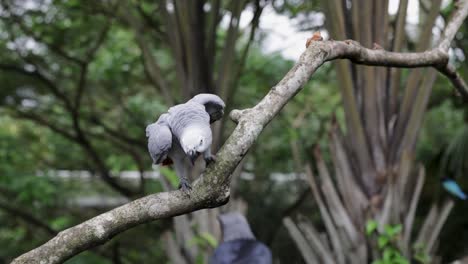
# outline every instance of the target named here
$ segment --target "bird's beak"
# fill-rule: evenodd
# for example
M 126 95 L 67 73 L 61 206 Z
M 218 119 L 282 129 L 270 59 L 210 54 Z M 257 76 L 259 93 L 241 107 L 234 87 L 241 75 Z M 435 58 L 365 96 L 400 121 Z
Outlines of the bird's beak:
M 193 152 L 189 154 L 190 162 L 191 160 L 191 162 L 193 166 L 198 156 L 198 153 L 197 152 Z

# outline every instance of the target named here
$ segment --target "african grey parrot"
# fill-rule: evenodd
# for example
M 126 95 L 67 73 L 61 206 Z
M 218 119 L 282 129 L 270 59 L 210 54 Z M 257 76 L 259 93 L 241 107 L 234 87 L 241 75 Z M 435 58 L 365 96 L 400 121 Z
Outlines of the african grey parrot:
M 211 264 L 272 264 L 272 255 L 269 248 L 255 238 L 246 219 L 242 214 L 235 212 L 231 212 L 219 216 L 219 220 L 221 224 L 223 236 L 222 238 L 222 242 L 215 250 L 209 262 Z
M 176 105 L 170 108 L 167 113 L 162 114 L 156 122 L 146 127 L 146 135 L 148 138 L 148 150 L 153 160 L 154 164 L 161 164 L 165 165 L 174 163 L 175 169 L 180 181 L 181 188 L 185 191 L 191 188 L 188 179 L 188 174 L 198 156 L 202 153 L 207 164 L 214 161 L 215 157 L 211 154 L 212 134 L 210 124 L 218 120 L 223 116 L 225 104 L 221 98 L 213 94 L 199 94 L 183 104 Z

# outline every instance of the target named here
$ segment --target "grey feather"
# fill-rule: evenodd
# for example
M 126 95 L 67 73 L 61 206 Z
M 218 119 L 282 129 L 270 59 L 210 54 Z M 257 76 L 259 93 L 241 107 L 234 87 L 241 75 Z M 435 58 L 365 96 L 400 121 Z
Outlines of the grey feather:
M 210 124 L 222 117 L 225 104 L 217 95 L 201 94 L 196 96 L 184 104 L 180 104 L 172 107 L 155 122 L 146 128 L 146 134 L 148 138 L 148 149 L 155 164 L 162 163 L 167 157 L 173 161 L 176 172 L 180 179 L 182 188 L 185 189 L 190 188 L 188 181 L 188 176 L 192 167 L 192 163 L 202 152 L 207 163 L 215 160 L 210 151 L 212 139 L 212 134 Z
M 168 116 L 167 120 L 175 137 L 180 138 L 185 129 L 190 126 L 197 125 L 204 126 L 209 125 L 210 118 L 208 113 L 205 110 L 204 106 L 197 103 L 194 103 L 189 101 L 189 102 L 171 107 L 168 111 Z
M 223 239 L 222 241 L 215 250 L 209 261 L 210 264 L 225 264 L 229 263 L 246 264 L 272 264 L 272 257 L 271 250 L 264 244 L 257 240 L 253 234 L 247 221 L 244 216 L 236 212 L 232 212 L 220 216 L 219 219 L 222 227 Z
M 252 232 L 250 226 L 245 217 L 241 214 L 237 212 L 229 212 L 219 216 L 219 220 L 221 225 L 223 236 L 222 238 L 224 242 L 230 241 L 238 239 L 256 239 Z
M 148 138 L 148 149 L 151 156 L 153 160 L 154 164 L 159 164 L 163 162 L 167 157 L 170 150 L 172 146 L 172 138 L 173 136 L 166 120 L 168 114 L 163 114 L 155 123 L 151 124 L 146 127 L 146 135 Z
M 204 105 L 205 107 L 206 112 L 210 115 L 210 123 L 212 123 L 222 118 L 222 117 L 224 113 L 225 104 L 223 100 L 218 96 L 213 94 L 209 94 L 203 93 L 204 94 L 199 94 L 193 97 L 189 102 L 196 102 L 196 103 Z

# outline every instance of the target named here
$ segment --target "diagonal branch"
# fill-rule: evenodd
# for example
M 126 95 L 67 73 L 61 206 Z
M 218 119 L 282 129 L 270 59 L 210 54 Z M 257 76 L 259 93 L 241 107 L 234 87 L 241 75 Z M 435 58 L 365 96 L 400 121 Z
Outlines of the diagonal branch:
M 460 27 L 463 23 L 468 14 L 468 0 L 461 0 L 456 3 L 456 8 L 455 12 L 451 15 L 451 19 L 449 19 L 449 22 L 446 27 L 442 35 L 441 42 L 440 40 L 439 47 L 443 50 L 448 51 L 451 42 L 454 38 Z
M 147 146 L 145 141 L 140 139 L 134 138 L 125 133 L 124 133 L 118 129 L 113 128 L 109 126 L 99 118 L 97 116 L 90 117 L 90 122 L 95 124 L 103 128 L 104 132 L 112 137 L 124 142 L 129 145 L 132 145 L 138 147 L 139 149 L 146 150 Z
M 71 112 L 72 115 L 76 115 L 76 118 L 78 118 L 79 112 L 80 107 L 84 91 L 86 87 L 86 80 L 88 68 L 88 64 L 86 63 L 81 65 L 80 66 L 80 72 L 76 90 L 77 90 L 75 95 L 74 102 L 73 110 Z
M 27 26 L 21 17 L 17 15 L 10 11 L 8 15 L 11 17 L 11 21 L 18 25 L 19 28 L 29 37 L 30 37 L 36 41 L 43 44 L 51 51 L 65 59 L 75 63 L 79 65 L 85 62 L 77 57 L 73 56 L 69 54 L 60 46 L 52 42 L 45 41 L 45 38 Z M 11 6 L 7 4 L 3 6 L 8 12 L 11 8 Z
M 319 263 L 319 259 L 317 255 L 316 256 L 316 251 L 313 250 L 304 236 L 303 232 L 301 232 L 294 222 L 288 217 L 287 217 L 283 219 L 283 224 L 286 228 L 290 234 L 302 255 L 303 256 L 306 263 Z
M 164 4 L 159 5 L 151 14 L 146 13 L 142 6 L 142 1 L 137 1 L 136 6 L 138 13 L 143 19 L 145 23 L 148 27 L 149 28 L 153 30 L 157 33 L 156 37 L 167 37 L 167 32 L 164 31 L 161 26 L 163 26 L 158 22 L 160 21 L 156 21 L 152 15 L 162 11 L 159 9 L 165 8 Z
M 20 118 L 32 121 L 41 126 L 46 127 L 58 134 L 63 136 L 71 141 L 75 141 L 77 138 L 75 134 L 70 132 L 69 129 L 66 129 L 65 126 L 60 125 L 56 122 L 51 122 L 50 120 L 43 118 L 43 117 L 32 112 L 21 111 L 16 109 L 8 109 L 11 110 L 13 115 L 19 118 Z
M 394 37 L 392 45 L 392 50 L 397 52 L 401 52 L 403 44 L 406 38 L 406 34 L 405 30 L 407 11 L 408 4 L 408 0 L 401 0 L 399 4 L 399 10 L 398 8 L 397 18 L 394 31 Z M 401 71 L 396 69 L 392 69 L 389 71 L 390 75 L 390 82 L 388 86 L 388 93 L 387 91 L 388 100 L 387 119 L 390 119 L 393 114 L 396 113 L 398 93 L 398 89 L 400 86 L 401 75 Z
M 121 10 L 119 10 L 119 14 L 126 22 L 130 26 L 134 33 L 135 39 L 141 51 L 141 56 L 145 70 L 151 83 L 160 91 L 165 100 L 169 104 L 174 104 L 174 99 L 171 93 L 171 90 L 169 85 L 163 76 L 162 70 L 151 50 L 151 46 L 149 41 L 145 37 L 144 30 L 145 32 L 144 24 L 141 20 L 133 11 L 133 7 L 131 2 L 126 0 L 122 2 Z
M 56 237 L 35 249 L 15 259 L 12 263 L 31 263 L 38 259 L 44 260 L 44 263 L 60 263 L 89 248 L 104 243 L 116 235 L 134 226 L 155 220 L 184 214 L 205 208 L 219 207 L 229 200 L 231 175 L 265 127 L 279 112 L 302 88 L 318 68 L 325 62 L 337 59 L 349 59 L 356 63 L 379 66 L 406 67 L 416 67 L 439 66 L 447 63 L 447 54 L 437 49 L 427 52 L 409 54 L 388 52 L 381 50 L 369 50 L 355 43 L 338 41 L 313 41 L 301 56 L 299 60 L 278 84 L 272 88 L 264 98 L 256 105 L 251 108 L 242 110 L 233 110 L 230 116 L 238 124 L 217 155 L 217 160 L 215 164 L 208 167 L 203 175 L 193 185 L 193 190 L 188 194 L 181 191 L 163 192 L 144 197 L 93 218 L 83 223 L 60 232 Z
M 75 109 L 79 109 L 81 101 L 85 87 L 87 72 L 90 62 L 91 63 L 97 52 L 106 40 L 109 31 L 112 25 L 112 17 L 107 19 L 104 26 L 100 30 L 96 39 L 89 49 L 86 52 L 86 59 L 80 66 L 80 72 L 77 92 L 75 98 Z M 114 12 L 118 7 L 118 3 L 111 8 Z
M 37 67 L 32 71 L 27 71 L 25 68 L 15 65 L 0 63 L 0 71 L 13 72 L 26 76 L 28 76 L 36 79 L 40 82 L 44 84 L 52 93 L 64 103 L 65 107 L 69 110 L 73 108 L 72 104 L 66 95 L 59 89 L 54 82 L 46 77 Z
M 62 126 L 56 124 L 45 119 L 39 115 L 29 112 L 20 111 L 15 109 L 10 109 L 14 115 L 20 118 L 27 119 L 32 121 L 42 126 L 46 127 L 68 139 L 79 144 L 81 148 L 85 151 L 91 156 L 93 161 L 97 168 L 103 181 L 115 190 L 125 196 L 130 197 L 136 194 L 136 192 L 128 187 L 121 184 L 111 175 L 110 171 L 107 166 L 90 141 L 78 125 L 77 121 L 74 121 L 74 133 L 70 133 L 70 129 L 66 129 Z
M 234 62 L 236 50 L 236 41 L 239 35 L 239 23 L 242 12 L 244 6 L 246 1 L 233 1 L 232 4 L 231 17 L 227 31 L 226 39 L 224 43 L 224 47 L 222 51 L 221 58 L 222 63 L 218 72 L 216 83 L 216 88 L 218 92 L 222 98 L 227 98 L 228 93 L 233 76 L 231 75 L 234 71 L 232 68 Z
M 255 2 L 255 9 L 253 17 L 250 23 L 250 31 L 248 39 L 247 37 L 247 42 L 243 48 L 237 68 L 235 71 L 234 77 L 232 85 L 228 86 L 227 89 L 226 95 L 224 98 L 226 102 L 226 105 L 231 105 L 232 100 L 234 95 L 238 88 L 238 84 L 241 78 L 241 73 L 242 75 L 247 59 L 246 61 L 249 51 L 250 47 L 253 42 L 255 35 L 256 31 L 258 28 L 260 20 L 260 17 L 263 11 L 264 6 L 260 6 L 260 1 Z
M 12 109 L 15 115 L 21 118 L 32 120 L 38 124 L 46 127 L 72 141 L 76 142 L 91 156 L 99 171 L 103 180 L 110 186 L 125 196 L 129 197 L 135 194 L 135 192 L 128 188 L 118 183 L 111 175 L 106 165 L 84 133 L 80 125 L 79 110 L 79 105 L 83 90 L 85 87 L 87 67 L 87 63 L 82 65 L 75 104 L 77 104 L 75 107 L 64 93 L 61 92 L 56 85 L 37 70 L 29 72 L 19 66 L 4 64 L 0 64 L 0 70 L 14 72 L 28 76 L 34 77 L 44 83 L 55 96 L 62 100 L 66 108 L 71 115 L 73 123 L 74 134 L 54 123 L 49 121 L 38 115 L 32 112 L 26 112 Z
M 452 65 L 448 64 L 443 67 L 437 69 L 448 78 L 452 83 L 455 88 L 461 96 L 467 103 L 468 101 L 468 86 L 467 84 L 458 73 Z

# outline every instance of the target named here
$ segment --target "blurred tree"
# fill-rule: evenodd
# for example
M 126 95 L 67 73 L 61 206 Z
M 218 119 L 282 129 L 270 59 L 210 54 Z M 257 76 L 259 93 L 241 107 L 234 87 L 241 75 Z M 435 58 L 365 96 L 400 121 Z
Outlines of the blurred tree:
M 12 142 L 1 148 L 17 156 L 12 157 L 10 182 L 0 185 L 17 197 L 22 190 L 29 198 L 22 203 L 2 207 L 0 218 L 3 222 L 6 214 L 16 216 L 6 221 L 13 231 L 0 236 L 6 243 L 12 238 L 21 239 L 21 248 L 12 246 L 4 259 L 9 259 L 47 238 L 39 234 L 36 241 L 26 244 L 30 236 L 23 235 L 35 225 L 25 219 L 42 219 L 45 234 L 49 225 L 57 231 L 95 215 L 94 211 L 84 215 L 69 211 L 48 215 L 43 204 L 52 199 L 54 209 L 63 194 L 56 190 L 71 189 L 35 176 L 36 170 L 55 169 L 92 169 L 98 173 L 105 183 L 120 194 L 133 198 L 161 189 L 145 180 L 142 174 L 149 166 L 143 129 L 171 104 L 181 102 L 199 92 L 214 92 L 222 95 L 231 109 L 234 105 L 248 107 L 257 102 L 291 65 L 279 56 L 266 57 L 254 44 L 260 16 L 267 1 L 70 1 L 2 1 L 0 45 L 0 69 L 6 74 L 0 75 L 6 89 L 0 90 L 2 110 L 13 118 L 2 124 L 2 129 L 15 123 L 23 132 L 34 131 L 38 135 L 11 137 L 25 142 Z M 278 221 L 269 221 L 286 216 L 291 210 L 277 210 L 305 199 L 308 195 L 301 181 L 292 186 L 275 185 L 269 178 L 272 170 L 302 171 L 302 158 L 318 140 L 323 148 L 329 144 L 323 138 L 330 126 L 325 122 L 336 109 L 339 124 L 346 123 L 344 140 L 333 122 L 332 144 L 342 143 L 352 164 L 352 177 L 358 180 L 359 188 L 368 197 L 380 198 L 370 208 L 381 208 L 379 201 L 385 195 L 392 168 L 400 166 L 399 153 L 391 157 L 394 124 L 400 122 L 398 104 L 386 105 L 387 91 L 393 91 L 392 100 L 398 102 L 398 89 L 391 83 L 395 70 L 377 69 L 340 62 L 336 72 L 330 71 L 330 67 L 322 67 L 314 77 L 319 79 L 319 88 L 303 91 L 267 129 L 246 163 L 247 170 L 252 169 L 256 177 L 253 184 L 239 184 L 254 210 L 248 211 L 264 238 L 271 243 L 275 240 Z M 202 211 L 176 218 L 175 234 L 167 229 L 167 223 L 139 227 L 121 235 L 106 246 L 105 251 L 114 253 L 104 257 L 115 263 L 125 262 L 130 263 L 161 260 L 168 258 L 175 263 L 189 263 L 202 260 L 213 245 L 215 211 Z M 397 41 L 389 31 L 393 28 L 405 37 L 399 25 L 387 16 L 371 16 L 367 8 L 365 15 L 353 14 L 360 24 L 354 32 L 350 31 L 350 13 L 356 12 L 354 5 L 342 7 L 343 1 L 337 1 L 338 8 L 329 8 L 327 17 L 333 17 L 332 25 L 346 23 L 346 36 L 370 45 L 358 36 L 371 20 L 377 24 L 367 38 L 375 39 L 380 44 Z M 316 7 L 316 1 L 293 4 L 283 8 L 280 1 L 274 1 L 273 7 L 301 19 L 302 29 L 323 28 L 320 23 L 306 23 L 310 18 L 308 9 Z M 125 169 L 139 170 L 141 174 L 140 185 L 134 186 L 117 178 L 117 173 Z M 72 262 L 106 261 L 98 253 L 77 256 Z M 243 9 L 252 12 L 252 18 L 247 28 L 239 28 Z M 17 174 L 30 182 L 22 189 L 11 188 Z M 356 214 L 351 217 L 360 233 L 367 219 Z M 226 126 L 224 122 L 215 127 L 218 146 Z M 346 111 L 340 109 L 336 85 L 341 87 Z M 27 160 L 22 160 L 18 147 L 25 150 L 36 149 Z M 376 3 L 373 8 L 386 15 L 385 4 Z M 421 107 L 410 103 L 406 118 Z M 394 22 L 385 33 L 378 31 L 390 22 Z M 345 38 L 343 34 L 330 31 L 333 38 Z M 21 219 L 29 225 L 18 227 L 15 219 Z M 375 106 L 377 119 L 366 111 Z M 354 144 L 361 134 L 366 145 Z M 415 44 L 408 40 L 408 48 L 395 50 L 413 50 Z M 400 142 L 394 146 L 411 146 L 410 151 L 415 150 L 413 145 Z M 27 208 L 26 214 L 8 208 Z M 375 85 L 379 87 L 378 94 L 370 94 Z M 290 260 L 287 252 L 279 252 L 285 259 Z M 30 120 L 16 124 L 18 118 Z M 409 78 L 404 70 L 402 80 Z M 40 200 L 40 206 L 29 208 Z M 403 127 L 402 131 L 418 131 Z M 23 167 L 26 171 L 19 173 L 18 167 Z M 268 199 L 258 201 L 261 194 Z M 142 243 L 133 243 L 136 236 Z M 284 127 L 292 128 L 284 134 Z M 297 160 L 285 158 L 295 155 Z M 339 155 L 331 153 L 331 159 Z M 283 161 L 271 164 L 271 160 Z M 46 190 L 45 196 L 39 190 Z
M 31 175 L 42 169 L 91 169 L 114 191 L 129 198 L 135 198 L 161 188 L 147 185 L 143 173 L 151 164 L 147 154 L 144 128 L 169 106 L 185 100 L 198 93 L 207 92 L 220 94 L 230 109 L 239 79 L 258 26 L 261 13 L 267 2 L 258 0 L 250 1 L 169 1 L 22 1 L 6 0 L 1 2 L 0 26 L 3 33 L 0 39 L 0 69 L 3 73 L 0 77 L 5 86 L 0 93 L 3 112 L 13 117 L 33 121 L 21 130 L 38 129 L 40 138 L 46 133 L 40 127 L 48 129 L 55 135 L 49 143 L 55 158 L 47 157 L 39 164 L 30 160 Z M 191 264 L 198 255 L 197 245 L 191 245 L 195 234 L 186 230 L 193 224 L 198 226 L 196 233 L 210 233 L 217 236 L 215 212 L 198 212 L 192 216 L 184 216 L 177 219 L 175 227 L 178 247 L 175 251 Z M 115 176 L 123 169 L 139 170 L 141 176 L 139 186 L 130 185 Z M 241 14 L 246 8 L 253 13 L 248 25 L 242 29 L 239 24 Z M 220 145 L 223 123 L 215 125 L 215 146 Z M 165 246 L 170 247 L 174 235 L 168 234 Z
M 319 234 L 316 228 L 307 221 L 299 220 L 298 226 L 289 218 L 285 218 L 284 223 L 308 263 L 318 261 L 328 263 L 363 263 L 380 258 L 388 253 L 378 250 L 386 247 L 376 243 L 374 236 L 366 236 L 364 226 L 370 221 L 376 218 L 380 234 L 392 226 L 402 224 L 402 236 L 389 236 L 396 240 L 396 247 L 408 261 L 415 261 L 419 251 L 436 262 L 436 241 L 454 203 L 448 199 L 441 205 L 434 202 L 420 230 L 416 234 L 414 217 L 425 175 L 422 167 L 417 174 L 414 156 L 418 136 L 438 72 L 432 69 L 400 70 L 357 65 L 346 61 L 334 62 L 336 68 L 338 85 L 341 89 L 345 117 L 344 122 L 334 121 L 330 133 L 330 151 L 335 180 L 331 178 L 319 147 L 315 149 L 314 156 L 319 178 L 318 185 L 312 170 L 306 169 L 314 197 L 320 209 L 328 243 L 314 238 Z M 441 42 L 443 28 L 435 24 L 438 18 L 445 27 L 449 20 L 438 14 L 455 12 L 453 2 L 441 11 L 442 1 L 420 1 L 421 10 L 417 27 L 409 29 L 406 22 L 409 1 L 400 1 L 396 16 L 390 16 L 388 11 L 389 1 L 370 2 L 354 1 L 327 1 L 325 5 L 326 27 L 332 39 L 352 39 L 369 48 L 401 52 L 410 51 L 424 51 Z M 388 238 L 379 236 L 379 241 Z

